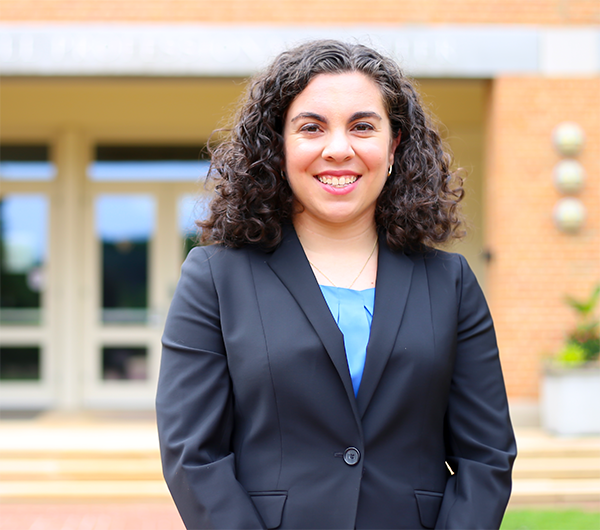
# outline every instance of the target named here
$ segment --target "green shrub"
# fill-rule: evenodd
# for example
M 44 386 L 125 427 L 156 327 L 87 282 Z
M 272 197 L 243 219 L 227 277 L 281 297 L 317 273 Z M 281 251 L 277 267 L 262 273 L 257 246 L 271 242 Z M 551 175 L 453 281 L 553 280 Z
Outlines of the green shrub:
M 567 335 L 565 346 L 558 352 L 557 357 L 558 361 L 567 365 L 575 365 L 598 360 L 600 355 L 600 324 L 595 315 L 595 310 L 600 300 L 600 285 L 596 285 L 588 299 L 584 300 L 580 300 L 570 297 L 566 297 L 566 301 L 576 312 L 578 317 L 578 321 L 575 328 Z
M 558 362 L 568 365 L 574 365 L 581 364 L 587 361 L 588 358 L 587 353 L 585 348 L 578 343 L 574 343 L 570 342 L 563 349 L 559 351 L 556 358 Z

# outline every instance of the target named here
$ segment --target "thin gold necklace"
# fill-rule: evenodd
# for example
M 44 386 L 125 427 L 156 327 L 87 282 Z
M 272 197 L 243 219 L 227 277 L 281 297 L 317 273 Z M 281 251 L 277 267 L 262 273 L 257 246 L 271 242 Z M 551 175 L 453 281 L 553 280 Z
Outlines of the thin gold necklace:
M 351 283 L 347 288 L 351 289 L 354 284 L 358 279 L 366 267 L 373 255 L 377 246 L 378 240 L 376 237 L 374 245 L 366 261 L 360 270 L 357 275 Z M 317 271 L 329 282 L 335 287 L 338 287 L 331 279 L 312 262 L 309 260 L 310 265 Z

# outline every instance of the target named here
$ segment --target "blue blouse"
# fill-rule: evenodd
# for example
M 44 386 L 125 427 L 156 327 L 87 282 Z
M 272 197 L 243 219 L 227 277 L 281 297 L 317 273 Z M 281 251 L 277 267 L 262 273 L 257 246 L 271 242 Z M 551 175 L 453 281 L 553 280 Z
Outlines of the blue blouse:
M 374 307 L 375 293 L 375 287 L 360 291 L 344 288 L 320 285 L 321 290 L 331 312 L 343 335 L 346 355 L 355 395 L 357 395 L 365 365 L 366 357 L 366 350 L 370 335 L 370 331 Z

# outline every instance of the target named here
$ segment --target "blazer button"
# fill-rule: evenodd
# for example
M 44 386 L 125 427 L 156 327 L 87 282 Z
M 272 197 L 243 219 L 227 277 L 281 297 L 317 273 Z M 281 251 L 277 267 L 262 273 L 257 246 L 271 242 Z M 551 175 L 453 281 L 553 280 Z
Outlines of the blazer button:
M 359 450 L 354 447 L 348 447 L 344 452 L 343 457 L 344 461 L 347 465 L 354 466 L 359 462 L 360 458 L 360 454 Z

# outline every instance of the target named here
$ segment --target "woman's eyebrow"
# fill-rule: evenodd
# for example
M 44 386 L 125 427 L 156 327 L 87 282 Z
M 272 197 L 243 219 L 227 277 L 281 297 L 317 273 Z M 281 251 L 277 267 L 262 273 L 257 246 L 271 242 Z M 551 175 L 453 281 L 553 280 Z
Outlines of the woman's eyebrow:
M 360 111 L 353 114 L 348 121 L 351 122 L 362 119 L 369 118 L 374 118 L 380 121 L 382 120 L 382 117 L 377 113 L 373 111 Z M 289 121 L 293 122 L 299 119 L 312 119 L 323 123 L 327 123 L 327 119 L 323 116 L 316 113 L 310 112 L 301 112 Z
M 299 119 L 304 118 L 313 119 L 317 121 L 319 121 L 323 123 L 327 123 L 327 121 L 325 117 L 315 113 L 309 112 L 303 112 L 291 119 L 291 123 Z
M 382 117 L 377 113 L 373 111 L 362 111 L 354 113 L 351 117 L 350 116 L 349 122 L 367 118 L 373 118 L 377 119 L 381 121 Z

